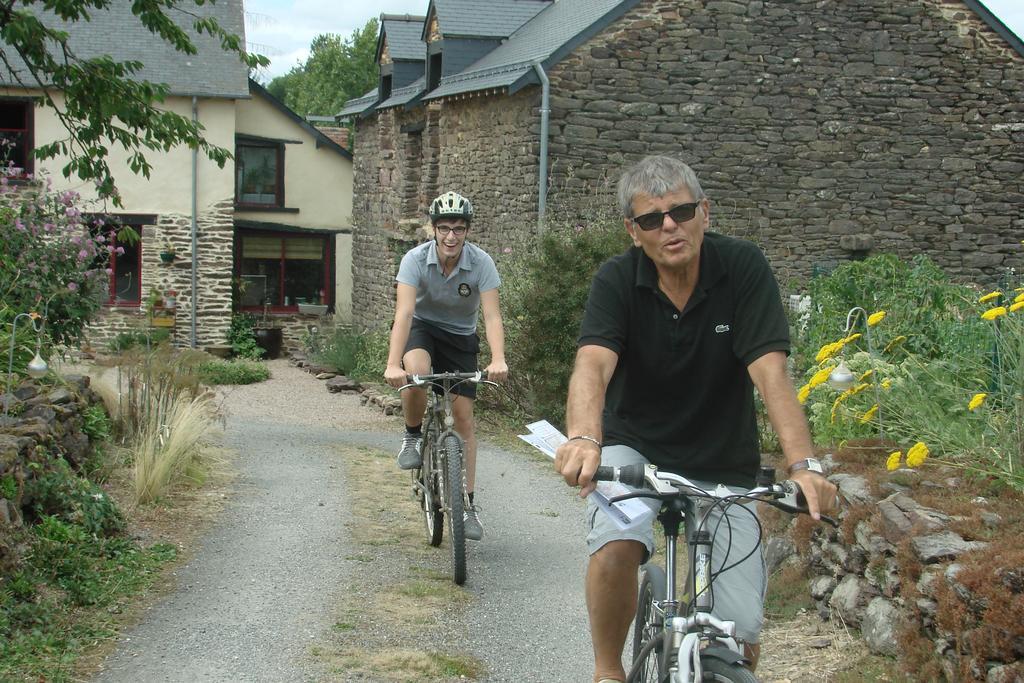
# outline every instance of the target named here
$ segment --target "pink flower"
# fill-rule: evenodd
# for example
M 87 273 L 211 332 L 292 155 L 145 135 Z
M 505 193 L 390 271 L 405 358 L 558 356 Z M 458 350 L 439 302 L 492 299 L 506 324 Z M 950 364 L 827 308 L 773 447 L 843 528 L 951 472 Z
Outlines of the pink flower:
M 78 252 L 78 258 L 82 260 L 86 259 L 89 255 L 87 251 L 83 249 Z
M 120 246 L 119 246 L 114 250 L 117 255 L 123 255 L 125 252 L 124 248 Z
M 108 275 L 108 276 L 113 274 L 113 270 L 110 268 L 106 268 L 105 271 L 106 275 Z
M 67 286 L 68 290 L 72 291 L 73 292 L 77 290 L 78 288 L 78 284 L 74 282 L 69 282 Z

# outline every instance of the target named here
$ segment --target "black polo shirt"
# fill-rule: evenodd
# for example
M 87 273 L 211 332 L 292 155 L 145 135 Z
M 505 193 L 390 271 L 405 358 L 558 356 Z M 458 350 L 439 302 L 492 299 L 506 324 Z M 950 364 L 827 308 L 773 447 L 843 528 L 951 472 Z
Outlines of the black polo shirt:
M 699 281 L 681 313 L 659 289 L 655 265 L 638 246 L 603 263 L 593 280 L 581 328 L 579 346 L 600 345 L 618 353 L 618 362 L 607 390 L 603 422 L 603 440 L 606 445 L 624 444 L 634 448 L 657 466 L 689 477 L 751 487 L 761 459 L 751 380 L 746 366 L 769 351 L 789 351 L 789 329 L 776 282 L 766 259 L 755 244 L 707 231 L 701 248 Z

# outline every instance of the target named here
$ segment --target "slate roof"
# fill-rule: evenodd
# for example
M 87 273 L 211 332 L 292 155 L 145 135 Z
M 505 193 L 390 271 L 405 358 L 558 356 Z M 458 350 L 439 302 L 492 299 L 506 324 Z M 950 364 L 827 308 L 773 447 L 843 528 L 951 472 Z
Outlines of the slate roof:
M 508 88 L 510 94 L 526 85 L 539 82 L 531 64 L 539 62 L 548 69 L 577 46 L 608 26 L 637 4 L 640 0 L 557 0 L 518 29 L 501 45 L 458 74 L 442 78 L 439 87 L 429 93 L 424 99 L 434 99 L 462 93 L 497 88 Z
M 421 38 L 425 16 L 381 14 L 381 38 L 386 38 L 389 54 L 392 60 L 419 61 L 424 61 L 426 52 L 426 45 Z M 379 62 L 382 47 L 378 42 L 377 57 Z
M 488 0 L 431 0 L 427 13 L 428 18 L 432 9 L 436 12 L 441 33 L 445 37 L 501 38 L 507 37 L 526 22 L 552 4 L 558 4 L 550 0 L 506 0 L 499 2 Z M 427 25 L 425 21 L 421 27 L 421 40 L 426 38 Z
M 391 96 L 383 102 L 376 106 L 377 109 L 383 109 L 407 105 L 419 100 L 420 96 L 425 92 L 426 88 L 425 77 L 421 77 L 409 85 L 399 88 L 393 90 Z
M 108 55 L 116 61 L 138 60 L 145 66 L 134 76 L 140 80 L 167 84 L 172 95 L 232 98 L 249 98 L 248 70 L 236 54 L 222 50 L 219 40 L 206 34 L 198 37 L 191 28 L 191 16 L 179 11 L 170 10 L 167 14 L 186 30 L 198 50 L 198 55 L 188 55 L 175 51 L 171 45 L 146 29 L 132 13 L 130 0 L 112 0 L 110 8 L 104 10 L 89 8 L 90 21 L 64 22 L 33 4 L 17 7 L 35 13 L 46 26 L 68 31 L 70 48 L 78 55 L 86 58 Z M 244 39 L 243 0 L 219 0 L 202 6 L 189 5 L 189 11 L 204 17 L 213 16 L 225 30 Z M 0 40 L 0 49 L 28 88 L 35 84 L 20 58 L 8 44 Z M 18 80 L 0 65 L 0 85 L 19 86 Z
M 347 101 L 342 108 L 335 116 L 339 118 L 362 115 L 372 109 L 377 102 L 378 98 L 378 88 L 374 89 L 360 97 Z

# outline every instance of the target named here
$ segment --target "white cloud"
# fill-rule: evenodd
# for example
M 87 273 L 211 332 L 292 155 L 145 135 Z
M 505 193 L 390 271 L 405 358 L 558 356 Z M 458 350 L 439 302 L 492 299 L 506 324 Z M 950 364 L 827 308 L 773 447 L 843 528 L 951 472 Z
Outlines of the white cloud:
M 307 58 L 310 44 L 317 35 L 331 33 L 347 38 L 352 32 L 365 26 L 366 22 L 382 13 L 397 14 L 425 14 L 430 0 L 377 0 L 373 2 L 358 0 L 252 0 L 246 0 L 246 39 L 251 49 L 271 58 L 271 65 L 266 70 L 267 79 L 284 74 Z

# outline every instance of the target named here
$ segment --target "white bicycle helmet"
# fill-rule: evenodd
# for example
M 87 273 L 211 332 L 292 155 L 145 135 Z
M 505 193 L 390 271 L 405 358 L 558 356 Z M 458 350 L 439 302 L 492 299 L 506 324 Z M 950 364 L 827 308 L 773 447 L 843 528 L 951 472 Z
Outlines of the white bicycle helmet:
M 431 204 L 429 213 L 431 221 L 434 222 L 442 218 L 462 218 L 468 223 L 472 220 L 473 214 L 473 208 L 470 200 L 453 191 L 449 191 L 435 198 Z

